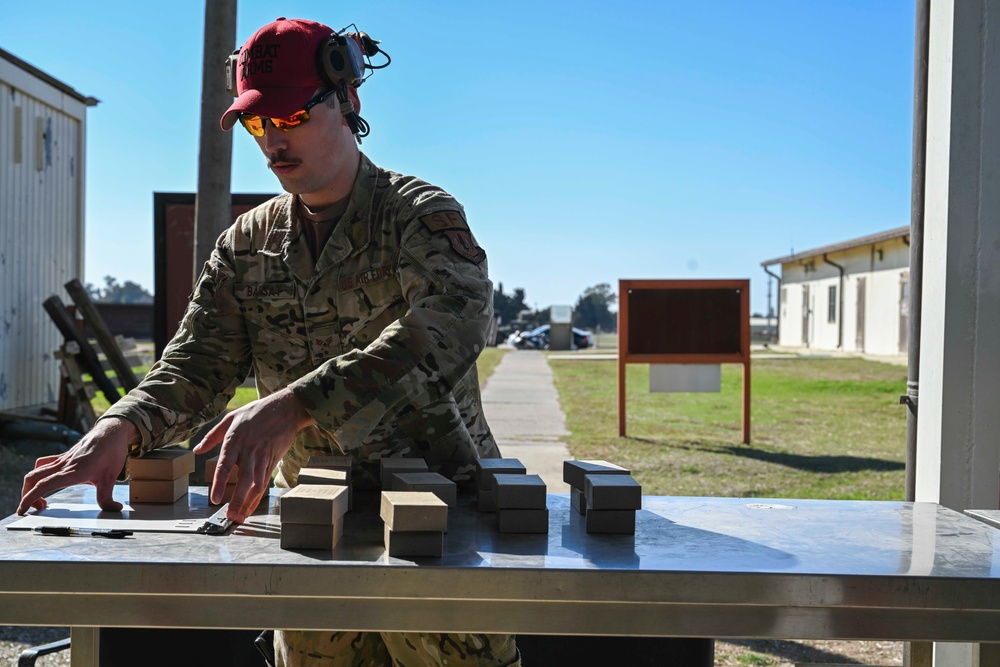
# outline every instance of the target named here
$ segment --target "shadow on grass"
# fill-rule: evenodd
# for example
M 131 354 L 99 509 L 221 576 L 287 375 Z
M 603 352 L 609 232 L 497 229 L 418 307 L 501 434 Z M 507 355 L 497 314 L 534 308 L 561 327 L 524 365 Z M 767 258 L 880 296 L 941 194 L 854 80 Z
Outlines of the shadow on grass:
M 800 455 L 784 452 L 771 452 L 749 447 L 736 447 L 730 446 L 720 449 L 722 453 L 748 458 L 815 473 L 837 473 L 871 471 L 884 472 L 904 470 L 906 465 L 902 462 L 853 456 L 830 456 Z
M 776 640 L 723 639 L 728 643 L 740 646 L 757 653 L 764 653 L 798 664 L 819 663 L 817 664 L 856 665 L 863 664 L 856 660 L 846 656 L 802 643 L 793 641 Z
M 905 463 L 891 460 L 844 455 L 802 455 L 781 451 L 771 451 L 745 446 L 687 439 L 672 441 L 656 438 L 629 436 L 627 441 L 655 448 L 666 448 L 712 454 L 736 456 L 784 466 L 812 473 L 888 472 L 905 470 Z

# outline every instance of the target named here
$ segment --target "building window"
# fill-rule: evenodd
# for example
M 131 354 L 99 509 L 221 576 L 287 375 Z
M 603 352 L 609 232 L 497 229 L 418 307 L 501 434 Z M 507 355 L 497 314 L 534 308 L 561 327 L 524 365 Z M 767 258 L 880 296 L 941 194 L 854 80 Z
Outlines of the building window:
M 832 323 L 836 321 L 836 311 L 837 289 L 836 285 L 830 285 L 828 292 L 828 322 Z

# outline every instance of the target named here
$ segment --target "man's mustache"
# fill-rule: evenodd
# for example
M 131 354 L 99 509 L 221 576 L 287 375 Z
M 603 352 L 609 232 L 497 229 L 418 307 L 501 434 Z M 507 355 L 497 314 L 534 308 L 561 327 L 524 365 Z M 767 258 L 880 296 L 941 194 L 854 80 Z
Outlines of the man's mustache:
M 269 169 L 277 164 L 291 165 L 289 164 L 297 164 L 302 163 L 300 159 L 287 156 L 284 151 L 281 151 L 267 155 L 267 162 Z

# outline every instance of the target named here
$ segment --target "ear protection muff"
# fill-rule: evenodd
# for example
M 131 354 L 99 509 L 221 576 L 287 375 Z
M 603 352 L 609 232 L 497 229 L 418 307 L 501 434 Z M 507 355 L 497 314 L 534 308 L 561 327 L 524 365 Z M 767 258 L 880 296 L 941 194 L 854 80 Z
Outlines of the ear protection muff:
M 229 95 L 233 97 L 238 97 L 237 86 L 238 59 L 240 53 L 240 49 L 236 49 L 227 59 L 225 67 L 225 72 L 226 90 Z
M 364 56 L 356 41 L 349 36 L 340 34 L 333 34 L 330 39 L 321 45 L 317 54 L 317 68 L 321 77 L 332 87 L 345 83 L 354 87 L 360 86 L 364 79 L 364 73 L 365 67 Z

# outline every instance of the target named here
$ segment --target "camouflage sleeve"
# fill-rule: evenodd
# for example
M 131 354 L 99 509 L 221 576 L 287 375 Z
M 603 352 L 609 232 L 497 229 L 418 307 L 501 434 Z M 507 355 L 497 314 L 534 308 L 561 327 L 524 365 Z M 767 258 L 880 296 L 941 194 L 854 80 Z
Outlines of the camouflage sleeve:
M 471 369 L 485 345 L 488 328 L 492 317 L 492 285 L 488 279 L 485 252 L 476 245 L 460 211 L 446 212 L 462 222 L 465 232 L 452 236 L 426 222 L 430 216 L 416 217 L 404 227 L 399 256 L 398 279 L 408 307 L 404 315 L 387 326 L 365 349 L 354 350 L 325 362 L 315 371 L 288 385 L 321 427 L 331 433 L 345 449 L 357 448 L 380 422 L 396 413 L 406 404 L 419 408 L 447 396 Z
M 141 383 L 107 411 L 105 417 L 115 416 L 127 419 L 137 426 L 142 438 L 141 449 L 146 451 L 187 439 L 196 429 L 222 412 L 249 371 L 250 347 L 239 305 L 233 294 L 232 228 L 222 235 L 200 277 L 177 333 Z

